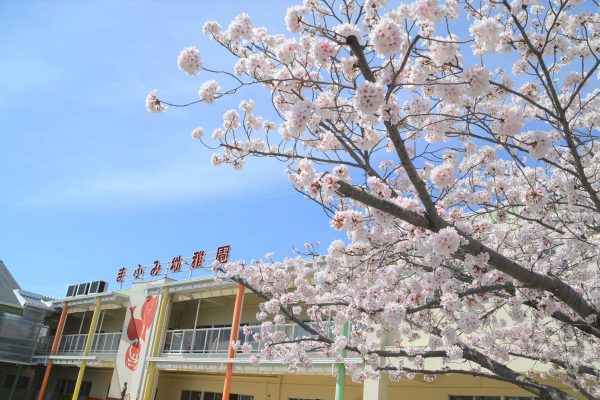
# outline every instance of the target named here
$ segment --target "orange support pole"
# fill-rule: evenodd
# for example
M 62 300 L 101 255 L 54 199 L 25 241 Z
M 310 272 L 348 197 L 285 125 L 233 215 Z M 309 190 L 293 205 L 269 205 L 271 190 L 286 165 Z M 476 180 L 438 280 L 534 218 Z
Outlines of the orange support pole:
M 63 307 L 55 335 L 51 351 L 48 360 L 45 372 L 38 396 L 38 400 L 43 400 L 44 395 L 52 367 L 52 360 L 50 357 L 55 355 L 58 349 L 68 310 L 68 302 L 63 302 Z
M 231 359 L 235 358 L 235 349 L 233 348 L 233 344 L 238 338 L 243 300 L 244 292 L 244 287 L 242 284 L 238 284 L 234 309 L 229 347 L 228 354 L 228 358 Z M 229 362 L 227 363 L 222 400 L 229 400 L 230 390 L 231 385 L 233 362 Z

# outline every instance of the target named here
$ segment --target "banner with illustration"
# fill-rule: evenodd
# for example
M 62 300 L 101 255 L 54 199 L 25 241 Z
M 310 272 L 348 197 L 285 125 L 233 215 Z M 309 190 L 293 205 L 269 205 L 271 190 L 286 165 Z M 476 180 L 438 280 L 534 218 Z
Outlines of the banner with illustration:
M 158 310 L 159 295 L 145 296 L 145 290 L 149 285 L 161 282 L 163 280 L 157 282 L 134 284 L 130 290 L 130 307 L 127 309 L 117 355 L 116 362 L 109 391 L 108 399 L 121 400 L 135 400 L 139 397 L 146 367 L 146 356 L 150 350 L 153 328 Z

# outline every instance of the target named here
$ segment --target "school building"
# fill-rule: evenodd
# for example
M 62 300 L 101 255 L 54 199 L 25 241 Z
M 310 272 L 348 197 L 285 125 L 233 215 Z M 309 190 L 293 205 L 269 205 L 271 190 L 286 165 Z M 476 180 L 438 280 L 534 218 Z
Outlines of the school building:
M 112 291 L 84 290 L 78 296 L 76 287 L 65 299 L 34 303 L 45 313 L 44 321 L 32 319 L 29 337 L 36 336 L 36 340 L 28 342 L 29 354 L 23 358 L 0 358 L 0 400 L 71 400 L 76 392 L 79 400 L 119 399 L 138 400 L 212 400 L 221 399 L 228 364 L 232 366 L 231 400 L 333 400 L 335 396 L 337 365 L 334 359 L 314 356 L 311 368 L 302 368 L 292 374 L 280 360 L 263 360 L 256 366 L 251 361 L 251 356 L 236 352 L 233 359 L 228 356 L 232 322 L 239 288 L 235 283 L 205 276 L 188 279 L 176 280 L 163 277 L 155 280 L 133 283 L 130 288 Z M 348 377 L 345 384 L 345 400 L 395 399 L 400 400 L 532 400 L 533 395 L 515 386 L 498 381 L 464 375 L 441 375 L 431 382 L 418 374 L 414 380 L 403 379 L 398 382 L 390 382 L 384 373 L 379 379 L 355 383 Z M 246 290 L 243 294 L 238 338 L 242 341 L 254 342 L 253 334 L 244 334 L 244 325 L 254 332 L 260 332 L 260 325 L 256 319 L 260 298 Z M 290 323 L 276 327 L 297 337 L 307 334 L 299 325 Z M 0 309 L 0 351 L 7 340 L 8 332 L 2 328 L 7 309 Z M 393 346 L 393 339 L 387 338 L 381 346 Z M 361 359 L 350 359 L 361 369 Z

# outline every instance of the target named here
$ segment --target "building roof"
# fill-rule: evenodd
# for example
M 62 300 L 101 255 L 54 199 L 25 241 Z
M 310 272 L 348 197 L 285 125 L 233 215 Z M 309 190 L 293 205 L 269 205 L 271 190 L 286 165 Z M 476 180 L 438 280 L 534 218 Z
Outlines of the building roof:
M 15 289 L 20 290 L 20 287 L 2 260 L 0 260 L 0 305 L 3 305 L 11 307 L 15 307 L 21 309 L 22 307 L 21 303 L 17 297 L 14 292 Z
M 41 295 L 30 292 L 25 291 L 21 289 L 15 289 L 14 292 L 18 300 L 23 307 L 32 307 L 41 309 L 46 310 L 49 308 L 45 302 L 44 303 L 43 298 Z

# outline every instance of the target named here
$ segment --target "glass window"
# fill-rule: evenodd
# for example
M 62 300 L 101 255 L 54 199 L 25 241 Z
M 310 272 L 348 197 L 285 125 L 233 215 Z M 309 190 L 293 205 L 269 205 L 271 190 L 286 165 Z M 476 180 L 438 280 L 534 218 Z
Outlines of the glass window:
M 29 377 L 25 377 L 21 376 L 17 384 L 16 389 L 27 389 L 29 382 Z M 4 388 L 10 389 L 14 385 L 15 375 L 7 375 L 5 379 L 4 386 Z
M 508 396 L 504 398 L 506 399 L 504 400 L 525 400 L 540 399 L 536 397 L 532 397 L 514 396 Z
M 72 394 L 74 391 L 76 380 L 57 379 L 55 387 L 55 392 L 61 394 Z M 80 396 L 88 397 L 91 391 L 92 381 L 82 381 L 80 389 Z
M 222 393 L 209 392 L 195 391 L 187 391 L 185 390 L 181 392 L 180 400 L 222 400 Z M 230 394 L 230 400 L 254 400 L 254 396 L 250 395 Z
M 182 391 L 180 396 L 180 400 L 190 400 L 190 396 L 191 392 L 189 391 L 184 391 L 186 390 Z
M 473 396 L 449 396 L 449 400 L 473 400 Z
M 288 398 L 288 400 L 320 400 L 322 399 L 316 398 L 308 398 L 294 397 L 290 397 L 292 398 Z
M 501 397 L 499 396 L 476 396 L 476 400 L 501 400 Z
M 81 385 L 80 394 L 80 396 L 83 396 L 88 397 L 91 391 L 92 382 L 90 381 L 83 381 Z
M 195 391 L 191 391 L 193 392 L 190 392 L 190 399 L 188 400 L 201 400 L 202 396 L 202 392 Z
M 62 379 L 58 379 L 56 382 L 55 388 L 55 392 L 58 393 L 64 393 L 64 386 L 66 385 L 66 381 Z
M 253 396 L 249 395 L 231 394 L 230 395 L 230 400 L 253 400 L 254 398 Z

